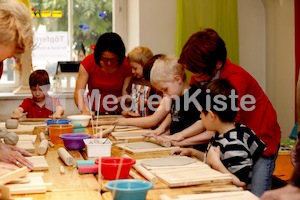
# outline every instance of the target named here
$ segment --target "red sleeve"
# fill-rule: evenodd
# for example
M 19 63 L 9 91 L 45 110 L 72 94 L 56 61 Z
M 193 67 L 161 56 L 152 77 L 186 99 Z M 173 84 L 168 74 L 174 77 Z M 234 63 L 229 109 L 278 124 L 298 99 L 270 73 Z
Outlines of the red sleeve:
M 32 104 L 32 99 L 30 98 L 26 98 L 26 100 L 25 98 L 19 107 L 23 108 L 24 110 L 24 112 L 28 112 L 28 111 Z

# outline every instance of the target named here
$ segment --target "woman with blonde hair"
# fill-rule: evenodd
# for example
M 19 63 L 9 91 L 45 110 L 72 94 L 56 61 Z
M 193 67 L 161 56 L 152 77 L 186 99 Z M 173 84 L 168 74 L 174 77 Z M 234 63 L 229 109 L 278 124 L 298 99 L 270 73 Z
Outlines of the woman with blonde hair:
M 26 49 L 32 48 L 33 42 L 32 18 L 29 10 L 24 3 L 19 2 L 15 0 L 2 0 L 0 3 L 0 61 L 0 78 L 3 70 L 3 66 L 2 62 L 6 59 L 18 54 L 24 53 Z M 8 163 L 12 163 L 16 165 L 16 167 L 21 167 L 26 166 L 29 170 L 33 170 L 33 166 L 31 162 L 27 160 L 24 156 L 31 156 L 31 154 L 24 150 L 11 145 L 0 143 L 0 166 L 2 166 L 3 162 Z

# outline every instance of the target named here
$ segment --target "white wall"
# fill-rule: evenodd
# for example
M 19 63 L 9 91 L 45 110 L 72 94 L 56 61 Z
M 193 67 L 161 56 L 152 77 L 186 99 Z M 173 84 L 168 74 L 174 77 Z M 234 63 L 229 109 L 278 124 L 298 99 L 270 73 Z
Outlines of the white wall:
M 263 4 L 261 0 L 238 0 L 239 37 L 239 57 L 240 65 L 244 68 L 257 80 L 261 87 L 265 90 L 266 84 L 266 45 L 265 40 L 266 34 L 265 13 Z
M 278 116 L 278 120 L 282 131 L 282 135 L 285 140 L 290 133 L 295 123 L 294 115 L 295 111 L 295 59 L 294 16 L 294 0 L 262 0 L 265 8 L 266 22 L 266 92 L 277 112 Z
M 171 54 L 175 54 L 175 44 L 176 22 L 176 0 L 128 0 L 128 18 L 130 23 L 128 23 L 127 46 L 127 50 L 129 51 L 136 46 L 142 45 L 148 47 L 152 50 L 154 54 L 161 53 Z

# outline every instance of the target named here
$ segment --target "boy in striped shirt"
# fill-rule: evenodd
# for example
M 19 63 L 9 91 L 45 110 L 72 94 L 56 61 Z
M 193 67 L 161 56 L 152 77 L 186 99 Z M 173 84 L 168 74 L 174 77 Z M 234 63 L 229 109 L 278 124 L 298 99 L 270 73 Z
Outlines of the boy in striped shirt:
M 203 87 L 200 95 L 199 102 L 201 106 L 201 119 L 205 128 L 208 130 L 216 132 L 208 146 L 206 152 L 202 152 L 191 148 L 181 148 L 173 151 L 170 153 L 191 156 L 195 156 L 207 163 L 213 168 L 223 173 L 230 173 L 233 178 L 233 182 L 235 185 L 251 189 L 252 168 L 265 149 L 265 144 L 257 137 L 253 131 L 244 125 L 235 123 L 234 121 L 238 112 L 237 97 L 236 91 L 228 81 L 224 79 L 217 79 L 210 82 Z

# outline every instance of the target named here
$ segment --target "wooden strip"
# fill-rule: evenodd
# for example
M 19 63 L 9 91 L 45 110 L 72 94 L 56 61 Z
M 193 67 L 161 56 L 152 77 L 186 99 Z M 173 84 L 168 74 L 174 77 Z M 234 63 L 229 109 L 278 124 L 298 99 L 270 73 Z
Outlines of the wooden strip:
M 191 200 L 200 200 L 209 199 L 216 200 L 220 199 L 225 200 L 241 200 L 245 199 L 250 200 L 258 200 L 259 198 L 250 192 L 248 191 L 236 191 L 234 192 L 224 192 L 216 193 L 198 194 L 181 195 L 177 196 L 180 198 L 178 199 Z
M 52 118 L 21 118 L 20 117 L 19 122 L 45 122 L 45 120 L 48 120 Z
M 180 148 L 175 146 L 171 147 L 165 147 L 158 145 L 155 144 L 150 142 L 131 142 L 133 143 L 117 144 L 115 145 L 123 149 L 127 152 L 134 154 L 143 153 L 154 152 L 165 151 L 169 151 L 176 148 Z M 129 146 L 131 146 L 134 145 L 144 146 L 146 148 L 136 148 L 136 149 L 128 147 Z M 149 148 L 149 144 L 154 147 Z
M 1 176 L 0 178 L 0 182 L 3 184 L 5 184 L 15 179 L 26 176 L 28 174 L 28 170 L 27 167 L 23 167 L 18 169 Z

